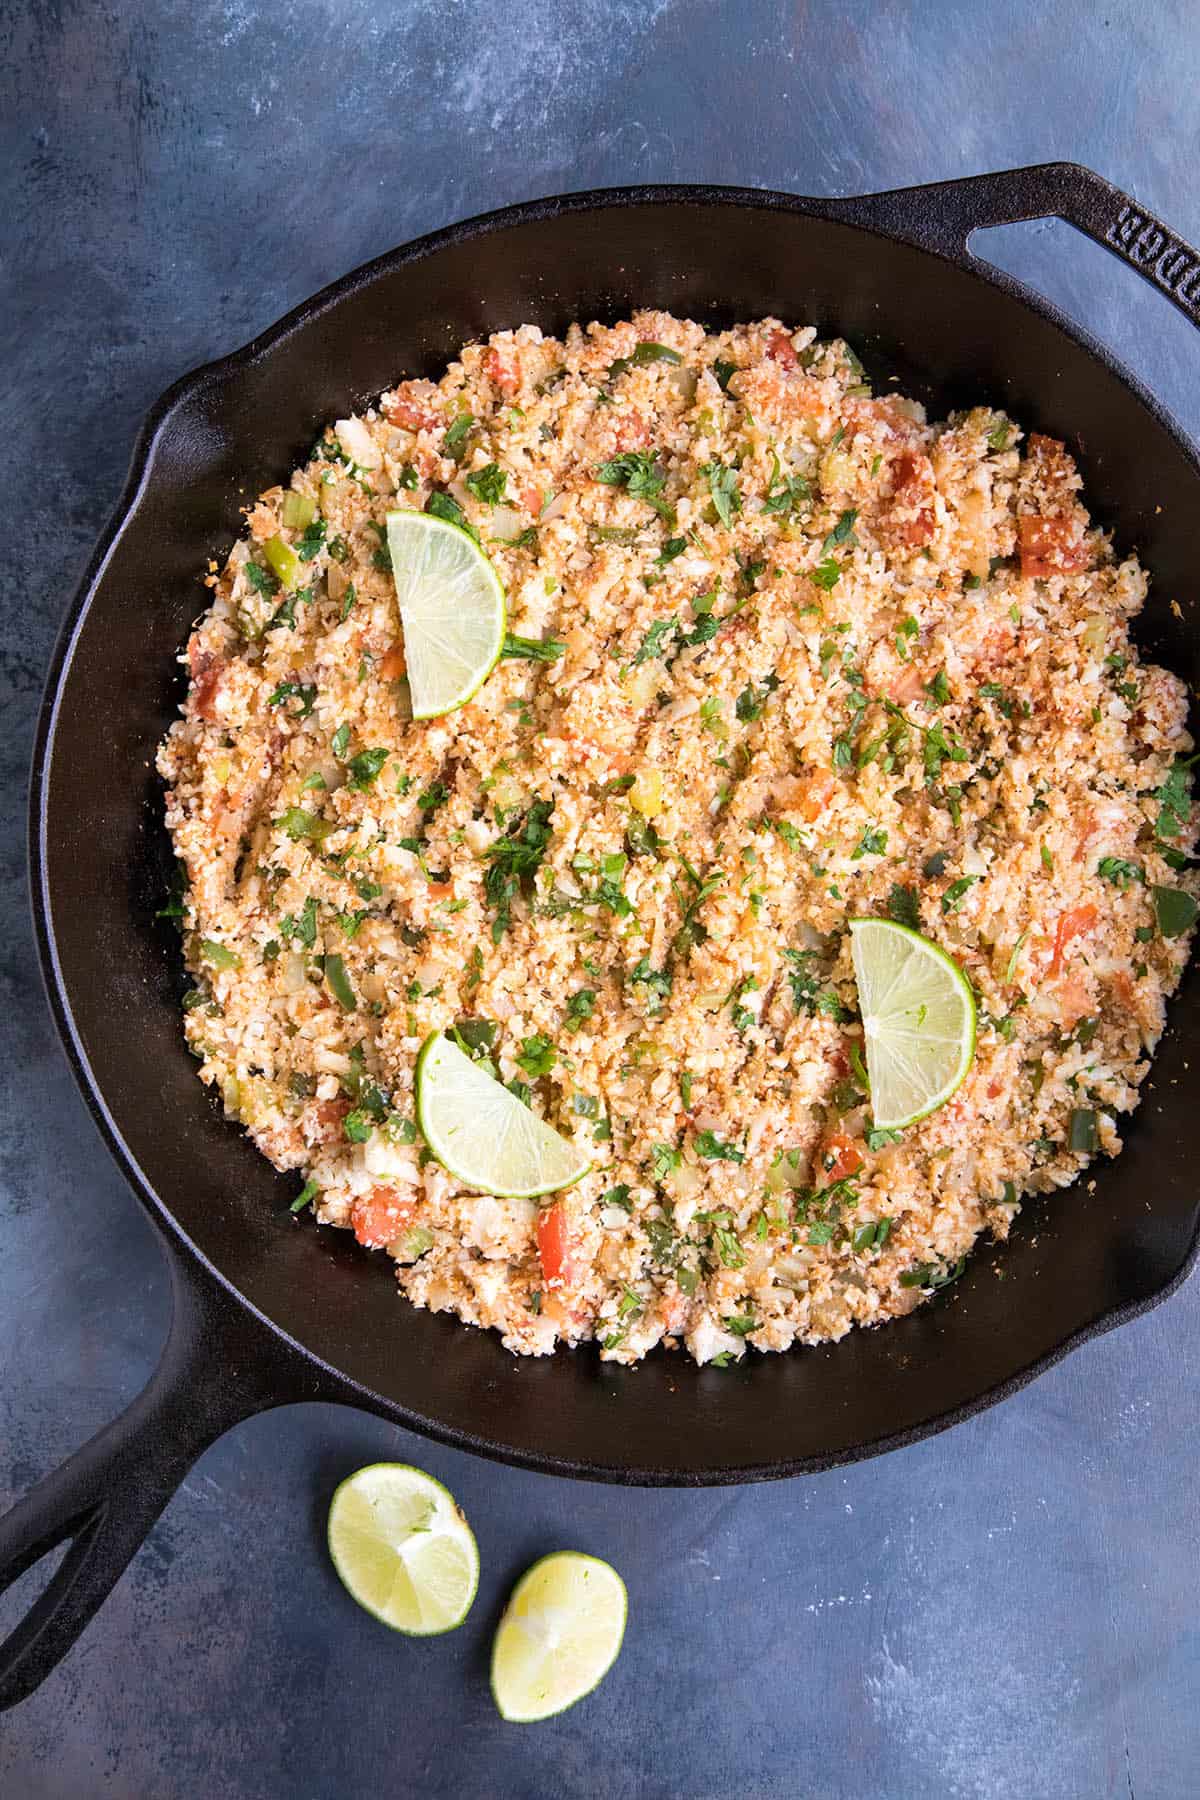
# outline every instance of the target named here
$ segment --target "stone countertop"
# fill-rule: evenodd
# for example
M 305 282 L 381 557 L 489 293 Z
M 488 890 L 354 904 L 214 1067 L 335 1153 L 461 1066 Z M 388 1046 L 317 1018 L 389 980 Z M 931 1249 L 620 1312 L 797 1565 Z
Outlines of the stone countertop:
M 243 1424 L 205 1454 L 77 1650 L 29 1702 L 0 1719 L 0 1792 L 20 1800 L 332 1800 L 350 1795 L 646 1800 L 922 1800 L 931 1795 L 987 1800 L 1183 1799 L 1200 1791 L 1200 1568 L 1196 1553 L 1200 1287 L 1194 1281 L 1151 1315 L 1083 1349 L 1003 1406 L 905 1452 L 814 1479 L 717 1492 L 640 1492 L 570 1483 L 488 1465 L 343 1408 L 288 1408 Z M 165 1333 L 166 1280 L 151 1230 L 90 1125 L 54 1035 L 36 968 L 25 883 L 24 788 L 34 717 L 57 622 L 121 485 L 139 418 L 178 373 L 235 347 L 324 283 L 376 253 L 452 219 L 541 193 L 637 180 L 718 180 L 833 195 L 1060 157 L 1090 162 L 1196 242 L 1200 235 L 1193 157 L 1200 118 L 1200 39 L 1188 4 L 884 3 L 689 0 L 410 0 L 295 0 L 288 8 L 182 0 L 0 3 L 0 307 L 8 349 L 0 379 L 0 437 L 9 451 L 0 609 L 0 1505 L 15 1497 L 129 1401 L 146 1379 Z M 446 1481 L 475 1522 L 484 1562 L 480 1597 L 464 1630 L 426 1645 L 388 1635 L 342 1594 L 322 1549 L 323 1508 L 343 1473 L 380 1457 L 416 1461 Z M 632 1620 L 619 1666 L 587 1704 L 543 1727 L 504 1727 L 486 1689 L 487 1642 L 508 1584 L 537 1553 L 562 1544 L 609 1556 L 629 1581 Z M 986 251 L 1114 345 L 1196 436 L 1200 429 L 1195 337 L 1169 306 L 1067 226 L 1047 222 L 990 233 Z M 0 1608 L 0 1631 L 13 1621 L 29 1579 Z

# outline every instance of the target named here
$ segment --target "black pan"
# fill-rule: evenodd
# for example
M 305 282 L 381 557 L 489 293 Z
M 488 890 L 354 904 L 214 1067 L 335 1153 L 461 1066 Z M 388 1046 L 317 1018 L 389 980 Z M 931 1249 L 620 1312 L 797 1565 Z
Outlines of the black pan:
M 659 1353 L 635 1370 L 603 1365 L 586 1350 L 534 1361 L 510 1358 L 495 1336 L 413 1309 L 398 1297 L 389 1262 L 288 1213 L 294 1191 L 220 1114 L 197 1080 L 180 1031 L 181 959 L 169 928 L 155 921 L 170 864 L 151 757 L 180 697 L 176 655 L 205 599 L 196 574 L 237 536 L 241 500 L 282 477 L 307 453 L 319 427 L 403 374 L 437 375 L 463 341 L 529 320 L 548 330 L 650 304 L 719 325 L 772 313 L 847 335 L 880 383 L 890 376 L 939 415 L 960 404 L 990 400 L 1077 450 L 1093 508 L 1123 546 L 1138 546 L 1155 579 L 1140 635 L 1145 648 L 1196 686 L 1200 641 L 1192 626 L 1200 463 L 1164 410 L 1105 351 L 1033 294 L 971 257 L 968 238 L 975 227 L 1057 214 L 1115 252 L 1200 323 L 1200 257 L 1092 172 L 1055 165 L 838 202 L 722 188 L 638 188 L 540 201 L 460 224 L 382 258 L 326 290 L 241 352 L 183 379 L 158 405 L 143 431 L 122 505 L 97 550 L 57 647 L 38 733 L 30 804 L 33 901 L 49 997 L 77 1078 L 105 1139 L 161 1230 L 173 1277 L 175 1314 L 162 1364 L 134 1406 L 0 1521 L 0 1588 L 69 1538 L 59 1572 L 0 1651 L 0 1706 L 27 1695 L 67 1650 L 109 1591 L 194 1459 L 228 1426 L 259 1409 L 306 1398 L 351 1402 L 457 1446 L 548 1472 L 641 1484 L 712 1484 L 793 1475 L 872 1455 L 945 1427 L 1012 1392 L 1078 1344 L 1165 1297 L 1197 1253 L 1198 1201 L 1189 1163 L 1200 1087 L 1185 1058 L 1195 1019 L 1196 983 L 1183 992 L 1124 1155 L 1098 1171 L 1095 1194 L 1071 1190 L 1027 1209 L 1006 1249 L 980 1248 L 956 1291 L 883 1330 L 718 1371 Z

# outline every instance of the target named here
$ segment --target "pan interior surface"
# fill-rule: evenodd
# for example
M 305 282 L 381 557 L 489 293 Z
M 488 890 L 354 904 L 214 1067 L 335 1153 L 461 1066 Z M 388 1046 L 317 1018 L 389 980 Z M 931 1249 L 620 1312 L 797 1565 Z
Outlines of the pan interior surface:
M 550 331 L 652 305 L 717 326 L 771 314 L 850 339 L 877 385 L 922 399 L 936 417 L 959 405 L 994 402 L 1026 425 L 1066 439 L 1079 458 L 1092 515 L 1140 553 L 1154 580 L 1138 635 L 1145 649 L 1195 686 L 1200 674 L 1191 610 L 1199 475 L 1187 447 L 1113 368 L 1013 291 L 927 253 L 795 206 L 698 194 L 686 198 L 533 207 L 390 256 L 285 322 L 280 334 L 183 385 L 158 419 L 137 500 L 97 575 L 65 656 L 41 780 L 35 877 L 53 973 L 92 1099 L 148 1191 L 205 1258 L 275 1326 L 414 1426 L 493 1454 L 585 1476 L 690 1483 L 789 1473 L 852 1458 L 946 1423 L 1034 1371 L 1082 1335 L 1152 1301 L 1184 1272 L 1195 1244 L 1198 1200 L 1187 1168 L 1196 1102 L 1185 1053 L 1195 1009 L 1195 980 L 1185 980 L 1123 1156 L 1089 1172 L 1097 1181 L 1031 1204 L 1003 1250 L 982 1243 L 956 1290 L 905 1320 L 828 1345 L 701 1371 L 681 1355 L 656 1354 L 635 1370 L 601 1364 L 590 1351 L 514 1360 L 495 1337 L 411 1308 L 398 1294 L 387 1259 L 362 1252 L 348 1236 L 288 1216 L 296 1185 L 276 1173 L 201 1087 L 181 1034 L 178 1005 L 185 983 L 172 926 L 154 920 L 171 872 L 153 751 L 181 697 L 177 655 L 207 598 L 198 577 L 239 535 L 239 505 L 303 459 L 321 427 L 403 375 L 438 375 L 463 342 L 527 321 Z

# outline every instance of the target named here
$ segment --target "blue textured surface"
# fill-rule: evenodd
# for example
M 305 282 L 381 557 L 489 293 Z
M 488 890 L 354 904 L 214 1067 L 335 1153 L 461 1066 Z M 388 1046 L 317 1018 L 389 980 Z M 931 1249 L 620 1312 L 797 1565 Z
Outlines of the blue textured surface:
M 209 1450 L 73 1656 L 26 1705 L 0 1719 L 0 1793 L 22 1800 L 373 1795 L 858 1800 L 865 1796 L 1189 1800 L 1200 1788 L 1200 1661 L 1196 1391 L 1200 1376 L 1200 1287 L 1193 1281 L 1157 1312 L 1073 1356 L 1010 1403 L 937 1440 L 847 1472 L 765 1488 L 682 1495 L 585 1487 L 491 1467 L 343 1409 L 297 1408 L 252 1420 Z M 71 1084 L 38 984 L 24 887 L 23 784 L 38 693 L 58 618 L 119 487 L 139 418 L 169 379 L 245 340 L 306 294 L 370 255 L 456 217 L 538 193 L 639 179 L 729 180 L 831 195 L 1061 156 L 1091 162 L 1192 239 L 1200 239 L 1193 159 L 1200 114 L 1200 39 L 1192 6 L 958 0 L 919 5 L 630 0 L 295 1 L 286 8 L 191 0 L 11 0 L 0 6 L 0 438 L 7 450 L 0 676 L 0 1505 L 32 1482 L 133 1397 L 165 1332 L 166 1282 L 150 1229 L 101 1148 Z M 417 1460 L 450 1483 L 477 1527 L 485 1574 L 468 1626 L 425 1646 L 390 1636 L 349 1603 L 325 1563 L 320 1523 L 332 1485 L 354 1465 L 383 1456 Z M 536 1553 L 565 1543 L 611 1557 L 629 1580 L 632 1624 L 618 1669 L 587 1704 L 544 1728 L 502 1727 L 486 1691 L 486 1644 L 507 1584 Z M 1117 346 L 1195 434 L 1200 430 L 1195 336 L 1164 302 L 1065 226 L 996 232 L 988 250 Z

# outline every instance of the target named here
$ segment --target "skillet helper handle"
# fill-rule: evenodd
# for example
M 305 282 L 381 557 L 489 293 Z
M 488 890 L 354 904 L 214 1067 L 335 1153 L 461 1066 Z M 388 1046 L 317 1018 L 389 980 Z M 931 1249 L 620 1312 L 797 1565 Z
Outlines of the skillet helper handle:
M 148 1385 L 129 1408 L 0 1518 L 0 1594 L 55 1547 L 70 1542 L 60 1567 L 0 1647 L 0 1711 L 27 1697 L 70 1650 L 121 1576 L 195 1461 L 213 1441 L 240 1420 L 284 1401 L 346 1397 L 325 1383 L 322 1370 L 295 1356 L 203 1270 L 172 1255 L 173 1305 L 171 1325 L 163 1356 Z
M 1163 293 L 1195 325 L 1200 326 L 1200 253 L 1127 194 L 1081 164 L 1057 162 L 869 195 L 835 205 L 836 213 L 954 259 L 970 253 L 970 237 L 977 229 L 1051 216 L 1062 218 L 1103 246 Z

